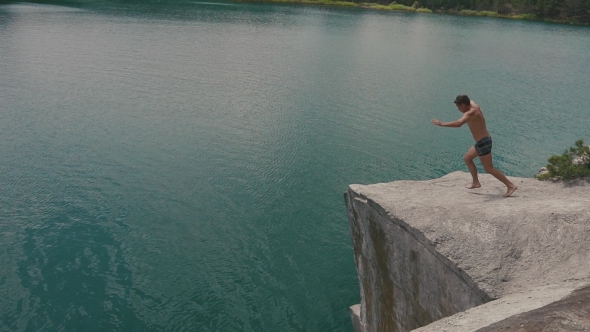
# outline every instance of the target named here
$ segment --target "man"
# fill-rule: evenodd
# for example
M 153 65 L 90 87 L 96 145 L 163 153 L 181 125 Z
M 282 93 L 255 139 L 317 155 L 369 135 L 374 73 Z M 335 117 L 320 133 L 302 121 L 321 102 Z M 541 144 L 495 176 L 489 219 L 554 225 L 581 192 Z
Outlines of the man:
M 473 179 L 472 185 L 468 189 L 480 188 L 481 185 L 478 179 L 476 164 L 472 161 L 478 156 L 486 172 L 492 175 L 503 183 L 507 187 L 507 191 L 503 197 L 510 197 L 518 187 L 510 182 L 502 172 L 493 167 L 493 160 L 491 152 L 492 148 L 492 140 L 486 126 L 483 114 L 479 106 L 465 95 L 458 95 L 454 102 L 457 108 L 464 115 L 455 122 L 442 122 L 436 119 L 430 121 L 435 125 L 445 127 L 457 128 L 466 123 L 471 131 L 472 135 L 476 142 L 475 146 L 471 147 L 465 155 L 464 160 L 468 167 Z

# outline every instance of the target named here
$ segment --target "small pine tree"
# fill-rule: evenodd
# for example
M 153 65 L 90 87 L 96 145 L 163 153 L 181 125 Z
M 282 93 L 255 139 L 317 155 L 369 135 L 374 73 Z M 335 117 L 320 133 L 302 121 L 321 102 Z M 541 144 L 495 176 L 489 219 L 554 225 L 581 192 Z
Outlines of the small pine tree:
M 575 142 L 575 146 L 570 148 L 564 152 L 561 156 L 556 155 L 552 156 L 548 159 L 549 164 L 545 167 L 549 171 L 536 177 L 540 180 L 556 179 L 565 180 L 571 180 L 579 178 L 590 178 L 590 147 L 584 145 L 583 139 Z

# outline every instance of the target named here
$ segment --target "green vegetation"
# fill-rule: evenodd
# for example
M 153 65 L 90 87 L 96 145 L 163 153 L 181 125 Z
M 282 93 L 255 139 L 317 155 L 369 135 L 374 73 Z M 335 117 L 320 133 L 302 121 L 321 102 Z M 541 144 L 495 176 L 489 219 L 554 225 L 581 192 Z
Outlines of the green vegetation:
M 433 9 L 435 12 L 450 13 L 457 13 L 463 15 L 511 18 L 518 19 L 536 19 L 548 21 L 562 22 L 584 24 L 590 23 L 590 0 L 419 0 L 421 7 Z M 403 4 L 409 4 L 411 0 L 397 0 Z
M 359 3 L 359 6 L 365 8 L 375 9 L 380 10 L 389 10 L 404 11 L 408 11 L 412 12 L 416 11 L 416 8 L 399 4 L 395 2 L 394 2 L 388 5 L 387 5 L 388 6 L 375 3 Z
M 388 6 L 392 10 L 405 11 L 409 11 L 413 12 L 417 10 L 415 9 L 417 8 L 408 6 L 402 4 L 398 4 L 394 2 Z
M 381 10 L 391 10 L 388 6 L 376 4 L 366 3 L 365 4 L 361 4 L 361 7 L 374 9 Z
M 325 5 L 344 6 L 348 6 L 357 7 L 358 5 L 357 3 L 345 1 L 322 0 L 321 0 L 269 0 L 270 2 L 289 3 L 311 4 L 318 5 Z M 237 0 L 240 1 L 244 1 L 248 2 L 250 0 Z
M 463 10 L 459 12 L 460 15 L 473 16 L 497 17 L 503 18 L 520 19 L 526 19 L 530 20 L 539 19 L 538 15 L 532 14 L 526 14 L 506 15 L 502 15 L 492 11 L 481 11 L 467 10 Z
M 546 167 L 548 172 L 537 176 L 538 180 L 551 180 L 555 179 L 560 180 L 571 180 L 579 178 L 590 178 L 590 147 L 584 145 L 583 139 L 575 142 L 575 146 L 570 148 L 564 152 L 561 156 L 557 155 L 551 156 L 548 160 L 549 163 Z
M 461 15 L 480 16 L 496 17 L 500 15 L 496 12 L 490 11 L 481 11 L 467 10 L 463 10 L 458 13 Z
M 346 6 L 357 6 L 357 4 L 353 2 L 341 1 L 321 0 L 301 0 L 301 3 L 308 4 L 314 4 L 327 5 Z
M 516 15 L 513 15 L 508 18 L 519 19 L 524 19 L 533 20 L 538 19 L 537 15 L 533 14 L 520 14 Z
M 359 2 L 358 3 L 352 2 L 343 1 L 325 0 L 235 0 L 238 1 L 260 1 L 264 2 L 264 1 L 284 3 L 293 3 L 308 4 L 325 5 L 346 6 L 366 8 L 379 10 L 402 11 L 412 12 L 427 13 L 432 13 L 433 11 L 427 8 L 420 7 L 418 0 L 414 2 L 413 6 L 409 6 L 395 2 L 390 3 L 389 5 L 385 5 L 377 3 Z
M 493 17 L 517 19 L 537 20 L 575 24 L 590 24 L 590 0 L 398 0 L 391 2 L 387 0 L 370 0 L 371 2 L 364 2 L 325 0 L 235 0 L 239 1 L 263 1 L 293 3 L 358 7 L 381 10 L 401 11 L 423 13 L 433 13 L 431 12 L 474 16 Z

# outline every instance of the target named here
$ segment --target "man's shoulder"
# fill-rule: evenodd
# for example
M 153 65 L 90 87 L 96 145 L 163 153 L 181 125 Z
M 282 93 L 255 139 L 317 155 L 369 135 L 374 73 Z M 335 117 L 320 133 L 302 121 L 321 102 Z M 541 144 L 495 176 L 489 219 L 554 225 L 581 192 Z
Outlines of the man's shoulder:
M 483 113 L 480 107 L 478 106 L 474 106 L 476 107 L 471 107 L 469 111 L 465 113 L 469 113 L 473 115 L 483 116 Z

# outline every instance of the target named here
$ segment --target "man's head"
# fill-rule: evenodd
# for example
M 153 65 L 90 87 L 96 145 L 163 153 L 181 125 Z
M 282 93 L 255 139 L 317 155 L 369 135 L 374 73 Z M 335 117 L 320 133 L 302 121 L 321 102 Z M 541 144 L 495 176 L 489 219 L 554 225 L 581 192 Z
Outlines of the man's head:
M 464 113 L 468 111 L 471 107 L 471 102 L 468 96 L 466 95 L 458 95 L 455 100 L 454 102 L 460 112 Z

